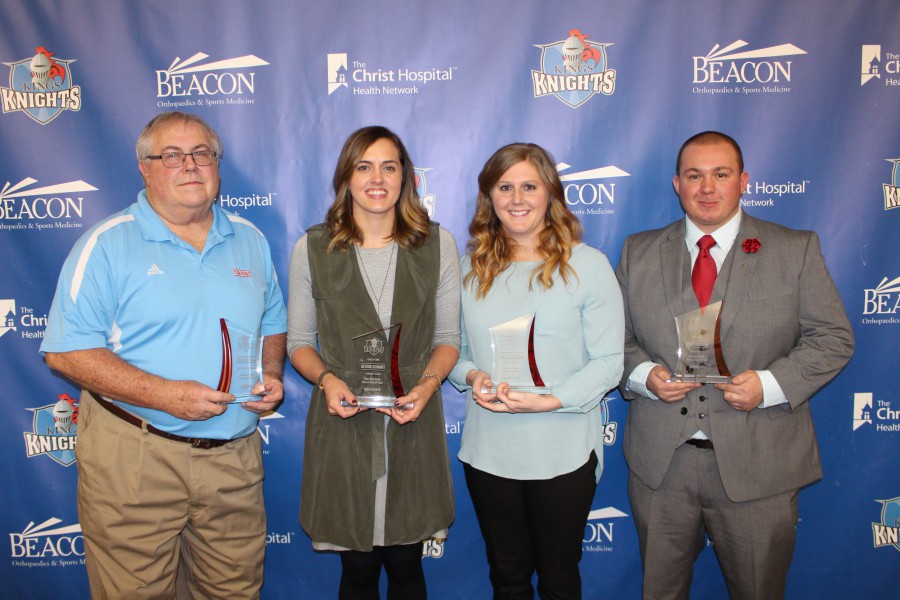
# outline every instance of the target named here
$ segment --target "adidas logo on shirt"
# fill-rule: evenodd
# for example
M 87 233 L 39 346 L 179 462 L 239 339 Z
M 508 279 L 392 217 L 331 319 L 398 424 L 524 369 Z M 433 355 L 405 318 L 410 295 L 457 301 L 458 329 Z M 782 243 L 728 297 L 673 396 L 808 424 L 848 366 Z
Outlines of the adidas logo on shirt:
M 158 275 L 162 275 L 165 273 L 164 272 L 157 264 L 153 263 L 151 267 L 148 269 L 147 274 L 149 276 Z

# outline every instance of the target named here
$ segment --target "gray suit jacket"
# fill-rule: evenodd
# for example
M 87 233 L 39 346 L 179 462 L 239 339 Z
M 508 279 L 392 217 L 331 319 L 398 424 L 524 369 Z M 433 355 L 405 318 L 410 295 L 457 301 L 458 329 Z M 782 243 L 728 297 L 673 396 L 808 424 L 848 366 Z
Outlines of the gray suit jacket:
M 818 390 L 837 375 L 851 357 L 855 341 L 843 304 L 824 262 L 817 235 L 759 220 L 743 213 L 740 230 L 717 279 L 711 302 L 723 300 L 721 334 L 724 357 L 732 375 L 750 369 L 771 371 L 789 403 L 747 412 L 732 409 L 713 385 L 703 385 L 681 401 L 670 404 L 635 394 L 624 387 L 633 368 L 649 360 L 673 369 L 676 365 L 677 336 L 674 318 L 699 308 L 691 287 L 691 260 L 684 241 L 684 218 L 662 229 L 631 235 L 625 242 L 617 272 L 624 299 L 626 327 L 623 397 L 630 401 L 623 446 L 630 471 L 655 490 L 660 486 L 676 448 L 702 426 L 712 440 L 724 489 L 732 501 L 746 501 L 796 489 L 821 478 L 822 470 L 808 400 Z M 754 238 L 762 244 L 756 253 L 746 253 L 742 247 L 745 240 Z

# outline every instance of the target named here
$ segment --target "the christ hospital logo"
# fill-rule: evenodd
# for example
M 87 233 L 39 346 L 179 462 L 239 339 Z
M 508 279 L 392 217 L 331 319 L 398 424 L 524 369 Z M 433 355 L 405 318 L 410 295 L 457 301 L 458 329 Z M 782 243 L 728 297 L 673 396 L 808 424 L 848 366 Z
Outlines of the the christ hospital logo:
M 892 406 L 891 400 L 882 398 L 875 398 L 872 392 L 858 392 L 854 394 L 853 407 L 853 432 L 865 426 L 874 426 L 875 431 L 881 433 L 900 432 L 900 410 Z
M 861 74 L 860 86 L 864 85 L 874 78 L 881 79 L 881 45 L 862 45 Z
M 329 96 L 342 88 L 349 89 L 353 95 L 369 96 L 386 95 L 412 95 L 422 93 L 426 88 L 452 83 L 459 67 L 442 65 L 428 65 L 424 67 L 408 67 L 401 64 L 385 64 L 360 58 L 348 59 L 348 53 L 328 53 L 327 58 L 327 89 Z
M 884 87 L 900 87 L 900 52 L 883 50 L 881 45 L 871 44 L 861 45 L 861 63 L 860 86 L 864 86 L 876 79 L 883 82 Z

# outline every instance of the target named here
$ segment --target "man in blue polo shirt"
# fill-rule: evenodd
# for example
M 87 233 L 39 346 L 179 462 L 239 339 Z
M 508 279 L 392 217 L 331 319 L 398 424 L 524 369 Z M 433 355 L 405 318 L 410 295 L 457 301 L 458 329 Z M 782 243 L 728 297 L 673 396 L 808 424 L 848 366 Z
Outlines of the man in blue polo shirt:
M 259 598 L 266 536 L 260 437 L 256 428 L 260 413 L 276 408 L 283 396 L 282 373 L 285 354 L 286 312 L 266 239 L 250 222 L 229 214 L 214 203 L 219 189 L 220 138 L 210 126 L 195 115 L 171 111 L 155 117 L 144 129 L 137 141 L 138 165 L 146 186 L 133 205 L 95 225 L 77 242 L 63 266 L 41 350 L 50 366 L 81 386 L 77 444 L 79 517 L 84 535 L 88 573 L 93 597 L 159 598 L 176 596 L 176 580 L 198 598 Z M 251 400 L 218 390 L 223 366 L 222 317 L 241 328 L 265 335 L 262 350 L 263 383 L 256 384 Z

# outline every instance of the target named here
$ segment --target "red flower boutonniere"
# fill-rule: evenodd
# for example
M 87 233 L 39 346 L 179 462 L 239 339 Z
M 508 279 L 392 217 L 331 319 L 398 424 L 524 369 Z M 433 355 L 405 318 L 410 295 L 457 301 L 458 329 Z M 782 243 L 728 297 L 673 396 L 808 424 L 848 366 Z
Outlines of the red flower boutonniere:
M 742 245 L 742 248 L 745 253 L 755 253 L 761 248 L 761 244 L 759 240 L 755 238 L 751 238 L 745 240 Z

